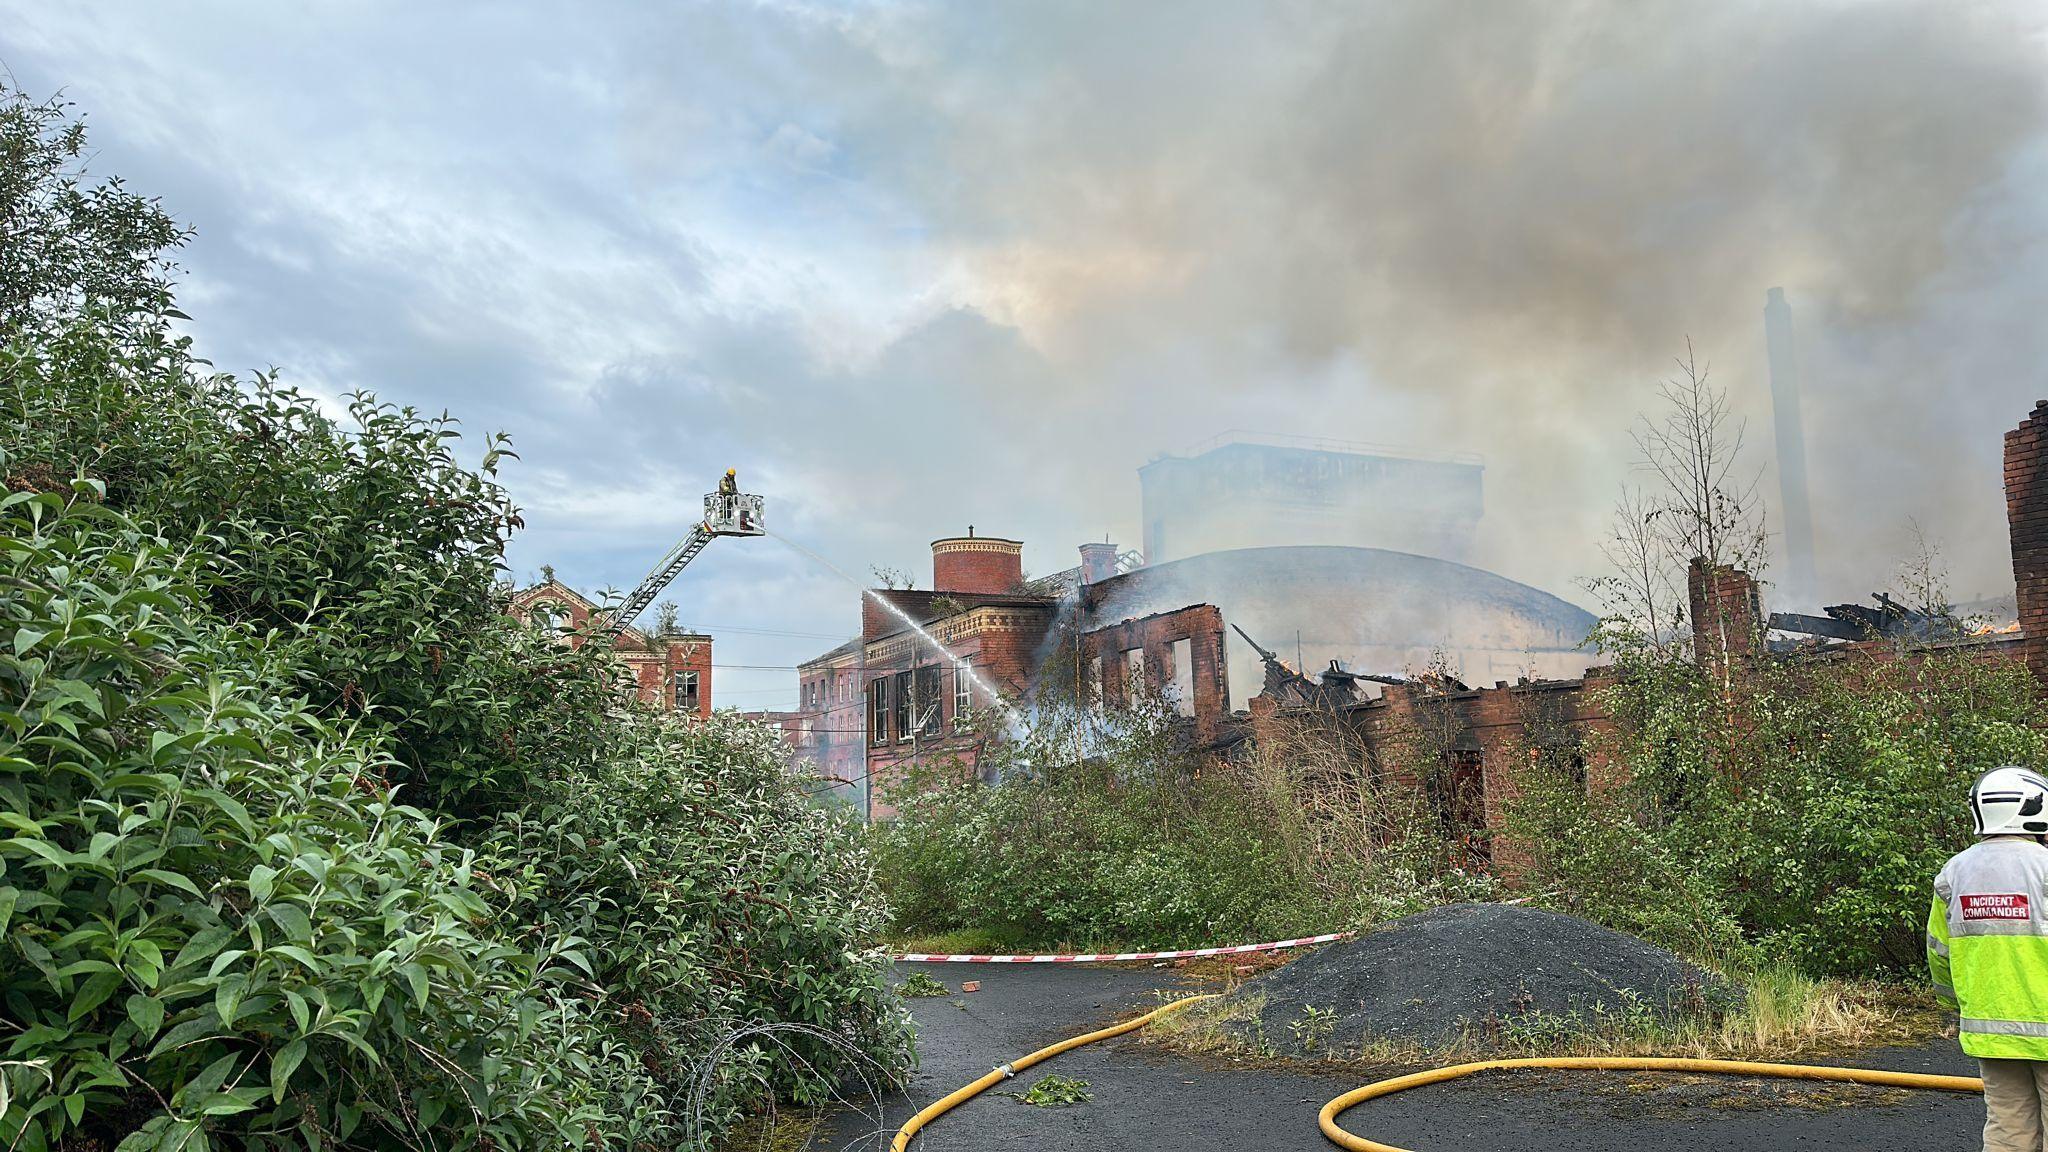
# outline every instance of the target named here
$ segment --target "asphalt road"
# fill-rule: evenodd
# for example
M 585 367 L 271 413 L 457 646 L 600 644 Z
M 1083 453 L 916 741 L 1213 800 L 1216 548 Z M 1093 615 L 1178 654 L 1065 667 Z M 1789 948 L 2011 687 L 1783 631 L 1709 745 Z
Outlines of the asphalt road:
M 1550 1073 L 1505 1073 L 1412 1091 L 1355 1108 L 1344 1119 L 1351 1131 L 1421 1152 L 1701 1152 L 1726 1149 L 1843 1152 L 1883 1148 L 1928 1152 L 1979 1148 L 1982 1104 L 1975 1096 L 1703 1078 Z M 1141 1043 L 1136 1032 L 1056 1057 L 1004 1086 L 1021 1091 L 1040 1075 L 1056 1073 L 1089 1081 L 1092 1100 L 1065 1108 L 1036 1108 L 987 1092 L 936 1121 L 912 1144 L 912 1152 L 977 1152 L 1027 1148 L 1037 1152 L 1266 1152 L 1328 1152 L 1315 1120 L 1324 1101 L 1358 1084 L 1357 1076 L 1222 1065 L 1175 1056 Z M 832 1152 L 878 1152 L 913 1111 L 1006 1060 L 1160 1002 L 1154 992 L 1181 986 L 1172 970 L 1097 966 L 916 964 L 954 989 L 966 978 L 983 982 L 979 992 L 910 1001 L 918 1024 L 921 1066 L 906 1094 L 883 1101 L 880 1133 L 872 1119 L 841 1112 L 822 1128 L 813 1146 Z M 1971 1075 L 1975 1068 L 1947 1040 L 1924 1049 L 1873 1051 L 1852 1064 Z

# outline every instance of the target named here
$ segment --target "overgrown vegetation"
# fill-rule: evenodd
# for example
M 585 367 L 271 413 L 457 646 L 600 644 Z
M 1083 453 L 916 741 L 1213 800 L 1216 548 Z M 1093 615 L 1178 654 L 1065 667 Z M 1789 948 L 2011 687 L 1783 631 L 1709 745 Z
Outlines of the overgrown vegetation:
M 1762 516 L 1739 464 L 1740 429 L 1731 423 L 1725 398 L 1688 359 L 1663 396 L 1669 413 L 1638 437 L 1657 487 L 1625 498 L 1608 551 L 1618 575 L 1592 584 L 1607 608 L 1597 640 L 1616 667 L 1601 701 L 1616 723 L 1564 763 L 1533 748 L 1522 798 L 1511 810 L 1510 833 L 1531 857 L 1524 883 L 1554 905 L 1688 952 L 1748 967 L 1788 963 L 1810 973 L 1856 977 L 1909 976 L 1920 971 L 1927 887 L 1944 860 L 1969 842 L 1968 786 L 1981 771 L 2005 763 L 2040 765 L 2045 752 L 2039 689 L 2024 665 L 1966 645 L 1880 646 L 1830 654 L 1765 656 L 1759 621 L 1682 595 L 1688 570 L 1733 565 L 1758 573 L 1764 561 Z M 1950 614 L 1936 561 L 1925 545 L 1900 576 L 1914 604 L 1938 617 Z M 1583 766 L 1588 760 L 1615 766 L 1589 788 Z
M 1015 739 L 990 746 L 979 766 L 1004 782 L 991 789 L 949 761 L 936 761 L 911 776 L 899 792 L 900 819 L 875 831 L 876 857 L 901 932 L 919 934 L 976 929 L 990 947 L 1173 947 L 1193 942 L 1274 938 L 1371 923 L 1438 903 L 1483 897 L 1493 890 L 1488 878 L 1463 869 L 1457 845 L 1420 814 L 1413 792 L 1376 778 L 1341 746 L 1319 739 L 1269 743 L 1249 764 L 1214 770 L 1157 700 L 1098 712 L 1044 695 Z
M 1365 748 L 1352 728 L 1329 715 L 1261 726 L 1256 752 L 1220 766 L 1189 749 L 1156 701 L 1104 713 L 1074 706 L 1057 659 L 1024 736 L 983 762 L 1005 785 L 985 789 L 948 764 L 930 765 L 906 787 L 898 823 L 878 833 L 878 855 L 902 933 L 972 939 L 978 948 L 1183 945 L 1281 937 L 1373 923 L 1443 902 L 1494 896 L 1490 867 L 1504 863 L 1524 898 L 1649 938 L 1752 986 L 1785 970 L 1857 980 L 1911 977 L 1918 972 L 1927 885 L 1945 858 L 1968 842 L 1967 784 L 1999 763 L 2041 764 L 2047 751 L 2039 689 L 2023 665 L 1967 643 L 1769 655 L 1754 614 L 1688 593 L 1688 574 L 1763 573 L 1769 538 L 1730 403 L 1689 351 L 1636 433 L 1648 487 L 1626 493 L 1605 551 L 1613 572 L 1589 585 L 1606 610 L 1594 641 L 1612 665 L 1589 700 L 1612 726 L 1571 725 L 1542 691 L 1523 692 L 1518 743 L 1486 750 L 1510 764 L 1518 793 L 1490 814 L 1476 796 L 1478 757 L 1445 692 L 1428 687 Z M 1912 604 L 1939 617 L 1947 611 L 1934 561 L 1923 553 L 1900 576 Z M 1820 985 L 1810 999 L 1855 998 L 1850 986 Z
M 155 203 L 77 174 L 84 136 L 59 108 L 0 90 L 0 342 L 0 825 L 1 1141 L 22 1149 L 700 1147 L 761 1100 L 818 1103 L 856 1070 L 889 1078 L 908 1064 L 906 1027 L 869 944 L 882 915 L 856 829 L 806 803 L 772 736 L 734 720 L 684 724 L 620 700 L 603 646 L 571 648 L 506 616 L 497 581 L 517 513 L 495 475 L 509 448 L 490 438 L 476 468 L 457 461 L 454 422 L 354 396 L 345 425 L 275 379 L 216 376 L 172 332 L 170 252 L 184 236 Z
M 897 987 L 897 994 L 905 998 L 925 998 L 951 995 L 951 988 L 926 973 L 919 971 L 912 971 Z

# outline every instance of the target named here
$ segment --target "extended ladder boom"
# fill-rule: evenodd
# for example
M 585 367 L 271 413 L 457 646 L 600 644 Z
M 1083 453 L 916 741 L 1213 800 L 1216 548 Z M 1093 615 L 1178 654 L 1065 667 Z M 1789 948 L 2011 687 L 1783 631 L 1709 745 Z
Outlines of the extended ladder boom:
M 674 546 L 607 618 L 600 635 L 613 640 L 625 630 L 714 538 L 721 536 L 756 536 L 765 534 L 762 518 L 763 502 L 759 495 L 739 493 L 712 493 L 704 496 L 704 518 L 684 539 Z
M 614 636 L 628 627 L 706 546 L 715 536 L 700 524 L 683 540 L 677 544 L 612 613 L 605 626 L 606 633 Z

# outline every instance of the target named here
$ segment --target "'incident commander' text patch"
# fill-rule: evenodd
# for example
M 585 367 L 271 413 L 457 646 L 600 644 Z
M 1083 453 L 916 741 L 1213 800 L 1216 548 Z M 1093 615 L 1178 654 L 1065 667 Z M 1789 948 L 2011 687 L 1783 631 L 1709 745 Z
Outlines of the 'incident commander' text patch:
M 1965 920 L 2027 920 L 2030 915 L 2028 895 L 2017 894 L 1966 894 L 1961 897 L 1962 915 Z

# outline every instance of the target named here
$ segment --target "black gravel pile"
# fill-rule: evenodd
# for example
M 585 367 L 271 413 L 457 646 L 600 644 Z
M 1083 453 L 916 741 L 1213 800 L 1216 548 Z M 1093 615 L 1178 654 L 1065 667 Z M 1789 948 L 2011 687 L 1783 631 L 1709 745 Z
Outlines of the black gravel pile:
M 1571 916 L 1505 905 L 1461 904 L 1406 917 L 1355 941 L 1330 945 L 1242 985 L 1238 997 L 1265 996 L 1257 1018 L 1237 1025 L 1242 1034 L 1284 1054 L 1314 1054 L 1353 1051 L 1378 1039 L 1440 1047 L 1463 1036 L 1512 1039 L 1610 1030 L 1652 1015 L 1661 1019 L 1726 1010 L 1737 997 L 1723 982 L 1650 943 Z

